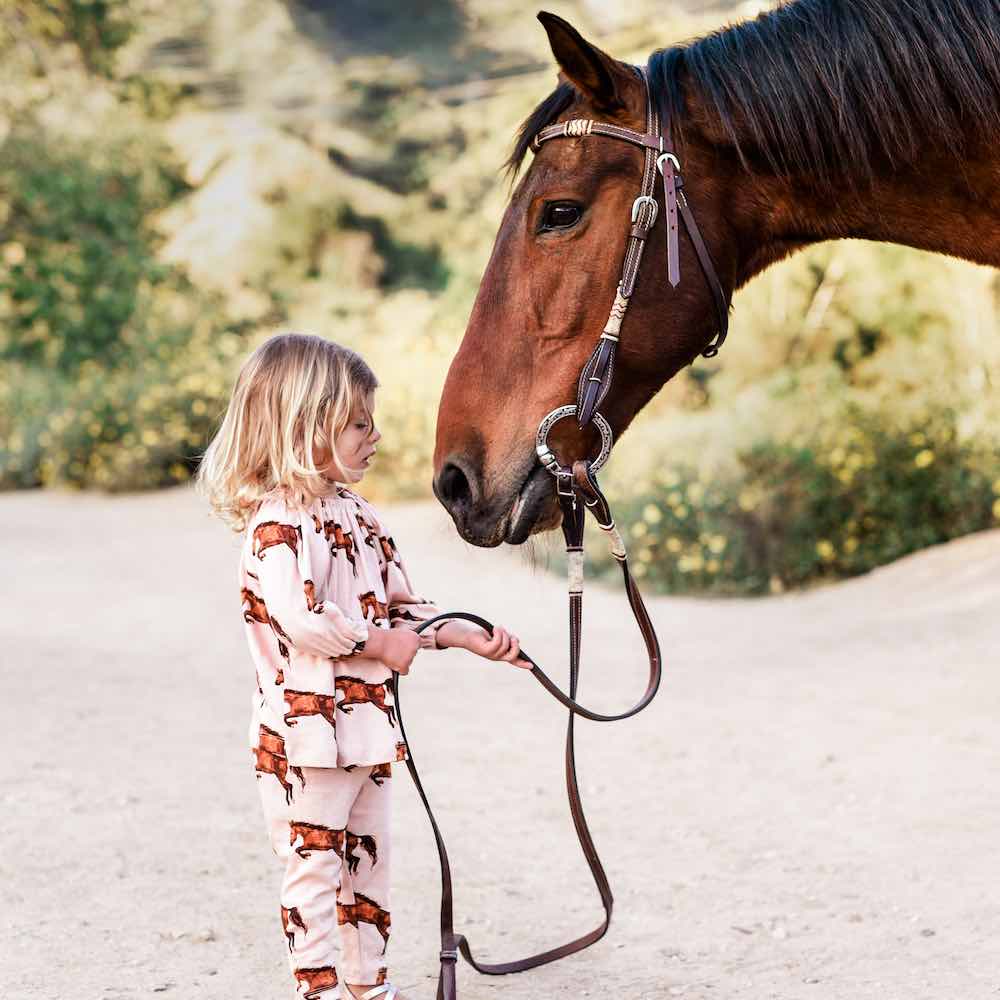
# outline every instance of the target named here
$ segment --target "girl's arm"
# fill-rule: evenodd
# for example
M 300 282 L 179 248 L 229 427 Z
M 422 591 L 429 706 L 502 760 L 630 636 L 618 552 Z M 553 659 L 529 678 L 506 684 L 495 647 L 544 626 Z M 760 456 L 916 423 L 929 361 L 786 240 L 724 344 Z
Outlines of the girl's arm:
M 376 521 L 378 534 L 388 543 L 382 551 L 384 557 L 387 550 L 394 556 L 391 560 L 381 560 L 386 572 L 386 593 L 391 629 L 402 627 L 415 628 L 420 622 L 442 614 L 442 610 L 430 600 L 415 593 L 404 563 L 385 526 L 369 504 L 369 511 Z M 492 639 L 481 626 L 463 620 L 445 620 L 419 633 L 420 648 L 437 649 L 460 647 L 491 659 L 510 659 L 516 666 L 531 667 L 527 662 L 516 659 L 519 648 L 518 640 L 500 627 Z
M 386 562 L 386 597 L 391 628 L 407 628 L 414 629 L 422 622 L 441 614 L 442 610 L 426 597 L 415 594 L 407 570 L 397 549 L 393 559 Z M 447 622 L 441 622 L 422 631 L 418 636 L 421 649 L 438 649 L 445 647 L 435 639 L 439 631 Z
M 457 619 L 442 621 L 418 634 L 422 648 L 437 649 L 460 647 L 492 659 L 505 658 L 511 647 L 510 640 L 505 630 L 499 629 L 501 634 L 491 639 L 484 629 L 472 622 Z M 404 564 L 397 550 L 395 554 L 396 562 L 389 563 L 386 589 L 391 628 L 404 627 L 415 628 L 422 621 L 442 614 L 442 610 L 429 600 L 415 595 Z
M 313 602 L 310 591 L 313 578 L 308 549 L 304 542 L 304 532 L 313 530 L 312 524 L 304 525 L 301 515 L 283 508 L 277 508 L 271 521 L 262 529 L 268 538 L 285 537 L 288 541 L 260 546 L 255 538 L 250 559 L 272 627 L 279 638 L 285 638 L 297 649 L 313 655 L 335 658 L 356 655 L 369 636 L 368 623 L 362 618 L 348 617 L 333 601 Z M 252 554 L 259 548 L 259 555 Z

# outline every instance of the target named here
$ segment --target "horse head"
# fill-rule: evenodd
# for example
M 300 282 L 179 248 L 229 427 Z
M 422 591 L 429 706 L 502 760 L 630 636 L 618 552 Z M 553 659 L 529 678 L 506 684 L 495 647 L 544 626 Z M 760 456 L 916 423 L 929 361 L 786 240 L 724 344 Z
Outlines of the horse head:
M 554 527 L 560 519 L 553 479 L 537 459 L 534 436 L 542 418 L 556 407 L 573 402 L 580 373 L 593 350 L 615 300 L 646 156 L 643 149 L 607 136 L 588 134 L 540 144 L 508 204 L 461 344 L 448 373 L 440 405 L 436 439 L 434 490 L 466 540 L 481 546 L 524 542 L 532 533 Z M 718 330 L 718 311 L 690 240 L 680 238 L 680 283 L 674 288 L 667 281 L 664 194 L 657 191 L 658 218 L 651 230 L 615 358 L 612 387 L 600 408 L 616 439 L 669 378 L 699 355 Z M 541 127 L 579 118 L 618 125 L 643 134 L 647 127 L 647 87 L 637 69 L 599 50 L 560 17 L 540 13 L 560 73 L 558 87 L 523 124 L 508 166 L 516 171 Z M 735 283 L 737 254 L 725 164 L 716 163 L 711 145 L 691 131 L 682 151 L 685 186 L 727 300 Z M 594 454 L 594 430 L 562 421 L 553 430 L 549 440 L 565 462 Z

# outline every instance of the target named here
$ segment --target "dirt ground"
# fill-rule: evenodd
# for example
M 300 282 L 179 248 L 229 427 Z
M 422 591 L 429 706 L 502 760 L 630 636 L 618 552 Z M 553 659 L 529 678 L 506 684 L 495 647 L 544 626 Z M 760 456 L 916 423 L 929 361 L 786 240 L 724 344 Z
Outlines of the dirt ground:
M 547 968 L 511 977 L 483 978 L 459 963 L 461 998 L 636 997 L 699 1000 L 984 1000 L 1000 992 L 1000 531 L 936 548 L 854 581 L 796 596 L 724 602 L 673 598 L 650 601 L 667 663 L 662 690 L 650 709 L 623 724 L 578 723 L 579 767 L 588 816 L 617 899 L 612 929 L 595 947 Z M 280 866 L 267 844 L 245 734 L 254 680 L 242 630 L 236 575 L 238 542 L 187 487 L 113 498 L 53 491 L 0 496 L 4 581 L 1 615 L 7 734 L 0 778 L 0 996 L 14 1000 L 114 1000 L 161 995 L 189 1000 L 279 1000 L 293 996 L 277 902 Z M 401 691 L 410 742 L 452 851 L 458 921 L 482 959 L 507 960 L 559 943 L 596 925 L 601 909 L 574 838 L 561 783 L 565 714 L 527 673 L 452 651 L 420 654 Z M 474 610 L 517 631 L 529 652 L 560 679 L 567 667 L 564 581 L 529 566 L 521 550 L 476 550 L 459 541 L 441 508 L 425 503 L 383 508 L 416 585 L 443 607 Z M 405 768 L 393 777 L 396 818 L 391 976 L 417 1000 L 432 1000 L 436 974 L 437 871 L 433 840 Z M 607 711 L 630 704 L 643 686 L 643 650 L 621 592 L 592 587 L 586 595 L 582 697 Z

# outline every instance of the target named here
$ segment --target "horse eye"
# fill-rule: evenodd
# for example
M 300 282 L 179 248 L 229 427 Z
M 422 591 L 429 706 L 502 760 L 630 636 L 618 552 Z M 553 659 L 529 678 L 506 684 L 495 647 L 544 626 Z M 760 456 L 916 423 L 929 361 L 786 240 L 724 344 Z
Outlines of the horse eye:
M 569 228 L 577 224 L 583 214 L 580 206 L 571 202 L 551 202 L 546 205 L 542 214 L 540 230 L 560 229 Z

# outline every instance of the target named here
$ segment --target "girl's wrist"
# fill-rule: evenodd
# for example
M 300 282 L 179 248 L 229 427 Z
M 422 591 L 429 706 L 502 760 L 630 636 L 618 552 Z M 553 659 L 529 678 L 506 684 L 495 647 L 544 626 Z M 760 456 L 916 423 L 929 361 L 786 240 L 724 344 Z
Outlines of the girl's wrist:
M 437 628 L 435 637 L 439 649 L 456 647 L 465 648 L 465 639 L 471 632 L 479 627 L 460 620 L 452 620 L 445 622 Z

